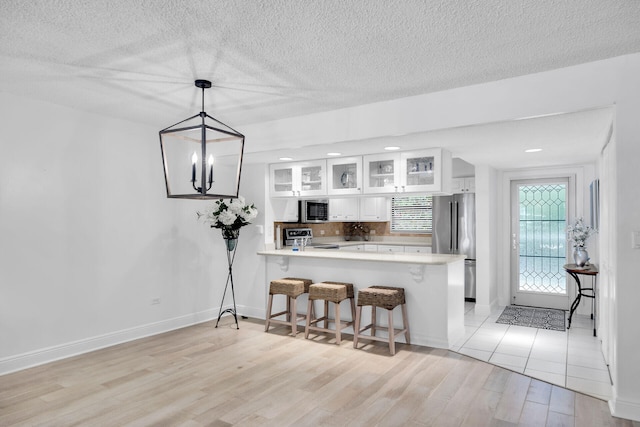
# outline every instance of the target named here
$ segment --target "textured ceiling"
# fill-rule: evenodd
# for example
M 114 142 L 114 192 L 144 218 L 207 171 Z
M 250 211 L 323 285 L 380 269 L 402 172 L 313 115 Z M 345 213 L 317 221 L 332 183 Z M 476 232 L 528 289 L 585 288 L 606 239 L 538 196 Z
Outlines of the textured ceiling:
M 272 0 L 265 1 L 235 0 L 184 1 L 172 0 L 118 0 L 102 2 L 60 0 L 32 1 L 3 0 L 0 17 L 0 90 L 100 114 L 146 123 L 160 129 L 198 112 L 201 97 L 192 82 L 197 78 L 211 79 L 215 87 L 207 92 L 205 110 L 216 118 L 236 126 L 381 101 L 538 72 L 640 51 L 640 1 L 564 0 L 467 0 L 453 1 L 381 0 Z

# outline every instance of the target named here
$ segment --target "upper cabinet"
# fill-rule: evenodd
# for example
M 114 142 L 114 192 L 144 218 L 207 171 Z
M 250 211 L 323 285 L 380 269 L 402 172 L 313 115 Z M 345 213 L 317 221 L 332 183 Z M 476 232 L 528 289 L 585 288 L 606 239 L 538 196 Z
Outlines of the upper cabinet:
M 405 192 L 434 193 L 451 193 L 451 154 L 445 150 L 437 148 L 411 152 L 407 152 L 364 156 L 364 172 L 365 178 L 364 193 L 401 193 Z
M 385 153 L 383 154 L 367 155 L 363 157 L 364 181 L 364 192 L 369 194 L 378 193 L 394 193 L 399 192 L 401 187 L 400 180 L 400 154 L 396 153 Z
M 274 164 L 270 165 L 270 193 L 271 197 L 299 197 L 327 195 L 326 178 L 326 160 L 315 160 L 303 162 Z
M 438 148 L 411 152 L 405 152 L 401 153 L 401 161 L 400 166 L 403 192 L 440 193 L 451 193 L 451 185 L 452 161 L 450 152 Z
M 464 178 L 456 178 L 452 179 L 452 191 L 454 194 L 461 193 L 475 193 L 475 177 L 466 177 Z
M 332 195 L 356 195 L 362 193 L 362 180 L 363 176 L 362 169 L 362 156 L 355 157 L 339 158 L 327 159 L 327 194 Z

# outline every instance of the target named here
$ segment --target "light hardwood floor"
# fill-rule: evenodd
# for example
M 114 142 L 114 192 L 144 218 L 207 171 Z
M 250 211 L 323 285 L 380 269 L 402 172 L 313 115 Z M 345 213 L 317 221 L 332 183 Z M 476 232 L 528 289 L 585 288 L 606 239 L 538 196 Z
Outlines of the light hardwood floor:
M 229 426 L 233 425 L 306 426 L 516 426 L 640 426 L 636 423 L 611 417 L 606 402 L 537 380 L 446 350 L 398 344 L 396 356 L 389 356 L 387 344 L 376 342 L 355 351 L 350 340 L 345 339 L 340 346 L 334 344 L 335 338 L 328 335 L 288 336 L 286 326 L 280 326 L 265 334 L 262 320 L 242 320 L 238 331 L 227 317 L 216 330 L 210 322 L 86 354 L 0 377 L 0 426 L 72 426 L 76 425 L 99 426 Z

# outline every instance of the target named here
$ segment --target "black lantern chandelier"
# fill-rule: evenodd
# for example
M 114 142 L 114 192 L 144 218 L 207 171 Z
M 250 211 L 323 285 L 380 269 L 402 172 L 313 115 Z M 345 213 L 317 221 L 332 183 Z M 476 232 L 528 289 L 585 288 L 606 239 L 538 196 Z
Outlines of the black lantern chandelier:
M 186 119 L 164 129 L 159 132 L 167 194 L 169 198 L 203 199 L 238 198 L 245 136 L 205 113 L 204 108 L 204 90 L 212 86 L 211 82 L 206 80 L 196 80 L 194 85 L 202 90 L 202 109 L 200 113 Z

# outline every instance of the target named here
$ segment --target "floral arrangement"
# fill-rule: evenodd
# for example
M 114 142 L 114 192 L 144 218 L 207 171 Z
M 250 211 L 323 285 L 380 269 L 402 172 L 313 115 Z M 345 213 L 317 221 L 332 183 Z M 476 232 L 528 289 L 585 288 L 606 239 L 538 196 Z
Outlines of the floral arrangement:
M 595 231 L 591 226 L 585 225 L 582 218 L 580 216 L 573 225 L 568 225 L 567 230 L 568 240 L 573 242 L 574 248 L 584 248 L 586 241 Z
M 218 200 L 209 208 L 203 212 L 197 212 L 198 219 L 203 219 L 204 222 L 209 224 L 213 228 L 218 228 L 222 230 L 223 238 L 228 239 L 237 239 L 240 228 L 248 224 L 257 217 L 258 211 L 254 204 L 247 205 L 244 198 L 241 196 L 235 199 L 222 199 Z

